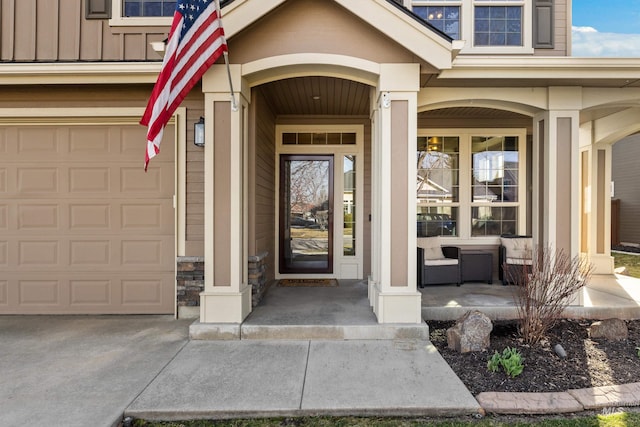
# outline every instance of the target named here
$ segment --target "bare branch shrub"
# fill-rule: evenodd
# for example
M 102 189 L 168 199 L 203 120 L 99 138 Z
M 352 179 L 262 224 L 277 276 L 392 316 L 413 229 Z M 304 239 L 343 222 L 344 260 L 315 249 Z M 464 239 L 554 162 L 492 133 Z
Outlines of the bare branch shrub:
M 591 264 L 578 256 L 572 258 L 560 249 L 554 251 L 550 248 L 538 247 L 533 251 L 533 265 L 513 265 L 505 266 L 505 273 L 510 282 L 515 283 L 519 288 L 514 297 L 518 313 L 519 323 L 519 333 L 527 344 L 533 345 L 538 344 L 561 316 L 564 310 L 577 295 L 578 291 L 586 285 L 590 279 L 593 268 Z

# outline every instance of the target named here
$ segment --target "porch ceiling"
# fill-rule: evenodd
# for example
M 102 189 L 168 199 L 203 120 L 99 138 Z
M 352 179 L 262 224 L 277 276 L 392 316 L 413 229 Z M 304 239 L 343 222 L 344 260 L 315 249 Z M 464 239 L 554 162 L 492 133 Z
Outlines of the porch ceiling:
M 270 104 L 274 113 L 278 116 L 292 116 L 296 115 L 319 116 L 361 116 L 370 117 L 370 87 L 362 83 L 338 78 L 316 76 L 314 77 L 300 77 L 285 79 L 261 85 L 260 89 Z M 531 119 L 516 113 L 497 109 L 473 107 L 456 107 L 439 109 L 423 112 L 418 115 L 419 119 L 482 119 L 515 121 L 524 119 L 529 124 Z
M 314 76 L 316 77 L 297 77 L 271 82 L 260 87 L 271 106 L 275 114 L 279 116 L 287 115 L 362 116 L 369 116 L 370 104 L 369 99 L 370 87 L 358 82 L 337 78 Z

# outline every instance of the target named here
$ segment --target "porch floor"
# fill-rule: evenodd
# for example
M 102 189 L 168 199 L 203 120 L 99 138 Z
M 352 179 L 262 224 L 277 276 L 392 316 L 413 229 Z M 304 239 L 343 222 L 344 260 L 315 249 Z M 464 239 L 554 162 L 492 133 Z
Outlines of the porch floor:
M 190 329 L 191 339 L 300 339 L 304 340 L 319 339 L 339 340 L 360 339 L 374 340 L 383 339 L 429 339 L 428 321 L 456 320 L 469 310 L 480 310 L 494 320 L 515 319 L 517 314 L 513 296 L 517 287 L 503 286 L 496 279 L 492 285 L 481 283 L 466 283 L 459 287 L 452 285 L 430 286 L 418 289 L 422 295 L 422 316 L 426 323 L 418 324 L 379 324 L 368 299 L 368 286 L 365 280 L 340 280 L 338 287 L 279 287 L 276 283 L 269 288 L 263 299 L 242 324 L 234 326 L 194 322 Z M 582 294 L 583 306 L 569 306 L 564 314 L 569 318 L 604 319 L 609 318 L 640 319 L 640 279 L 618 275 L 595 275 Z
M 494 280 L 494 284 L 490 285 L 483 283 L 466 283 L 459 287 L 453 285 L 431 286 L 419 289 L 422 294 L 422 312 L 424 320 L 455 320 L 471 309 L 477 309 L 482 311 L 494 320 L 501 319 L 515 319 L 517 315 L 514 299 L 515 286 L 502 286 L 499 280 Z M 635 319 L 640 318 L 640 279 L 619 275 L 594 275 L 590 283 L 582 292 L 583 306 L 569 306 L 564 314 L 568 317 L 594 319 L 618 318 L 625 319 Z

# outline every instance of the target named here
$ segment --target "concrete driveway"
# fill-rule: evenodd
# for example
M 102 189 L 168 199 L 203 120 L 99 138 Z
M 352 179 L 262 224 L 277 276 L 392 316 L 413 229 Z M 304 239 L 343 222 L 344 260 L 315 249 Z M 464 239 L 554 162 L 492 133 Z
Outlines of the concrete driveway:
M 0 316 L 0 425 L 7 427 L 19 426 L 112 427 L 121 421 L 124 409 L 136 398 L 188 342 L 188 326 L 191 320 L 176 320 L 171 316 Z

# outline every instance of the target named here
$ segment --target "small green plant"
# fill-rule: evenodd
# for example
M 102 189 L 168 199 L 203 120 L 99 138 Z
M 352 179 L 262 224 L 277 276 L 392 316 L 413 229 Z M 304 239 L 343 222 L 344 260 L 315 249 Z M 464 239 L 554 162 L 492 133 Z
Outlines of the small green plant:
M 637 356 L 640 358 L 640 347 L 636 347 Z
M 518 350 L 514 348 L 508 347 L 503 350 L 502 354 L 495 352 L 488 361 L 487 368 L 490 372 L 495 373 L 502 367 L 504 371 L 509 377 L 513 378 L 521 374 L 524 368 L 522 356 Z

